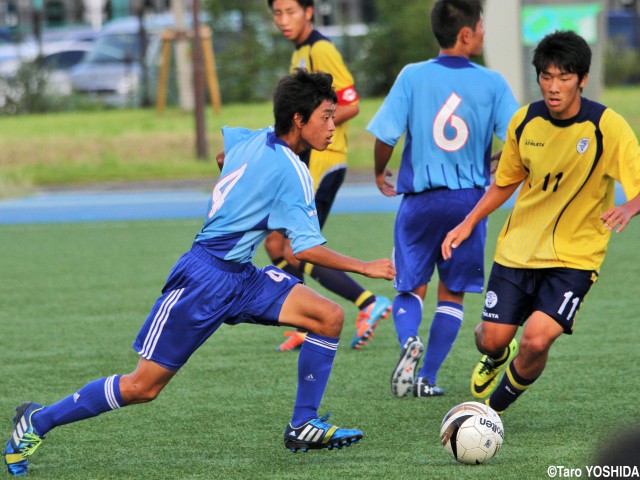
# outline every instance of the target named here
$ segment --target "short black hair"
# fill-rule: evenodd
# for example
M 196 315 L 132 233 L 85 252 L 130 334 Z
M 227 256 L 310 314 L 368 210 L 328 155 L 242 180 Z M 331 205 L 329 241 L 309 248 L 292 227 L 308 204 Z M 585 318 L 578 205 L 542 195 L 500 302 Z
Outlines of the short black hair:
M 313 7 L 314 7 L 314 0 L 296 0 L 296 1 L 302 8 Z M 268 5 L 270 9 L 273 7 L 273 4 L 275 0 L 268 0 Z
M 577 74 L 580 82 L 589 72 L 592 54 L 590 47 L 582 37 L 573 31 L 566 30 L 564 31 L 556 31 L 547 35 L 542 39 L 534 50 L 532 64 L 535 68 L 537 77 L 539 77 L 540 73 L 553 65 L 563 72 Z
M 482 0 L 437 0 L 434 4 L 431 13 L 431 25 L 433 33 L 441 48 L 450 48 L 454 46 L 456 42 L 458 34 L 463 27 L 467 27 L 474 29 L 480 20 L 483 12 Z
M 332 75 L 322 72 L 310 73 L 303 69 L 296 69 L 295 72 L 280 79 L 274 90 L 273 95 L 274 126 L 276 135 L 280 136 L 292 130 L 294 114 L 300 114 L 304 123 L 308 122 L 311 115 L 323 101 L 328 100 L 337 104 L 337 96 L 332 87 L 333 79 Z

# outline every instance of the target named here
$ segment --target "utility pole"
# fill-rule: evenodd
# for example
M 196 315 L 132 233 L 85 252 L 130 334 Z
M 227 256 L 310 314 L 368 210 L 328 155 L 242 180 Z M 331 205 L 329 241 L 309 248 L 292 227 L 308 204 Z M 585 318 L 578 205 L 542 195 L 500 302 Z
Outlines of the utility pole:
M 205 103 L 203 58 L 199 19 L 199 0 L 193 0 L 193 4 L 192 8 L 194 33 L 192 51 L 193 49 L 193 75 L 194 91 L 196 135 L 196 141 L 197 159 L 207 160 L 208 156 L 208 149 L 206 135 L 205 118 L 204 103 Z

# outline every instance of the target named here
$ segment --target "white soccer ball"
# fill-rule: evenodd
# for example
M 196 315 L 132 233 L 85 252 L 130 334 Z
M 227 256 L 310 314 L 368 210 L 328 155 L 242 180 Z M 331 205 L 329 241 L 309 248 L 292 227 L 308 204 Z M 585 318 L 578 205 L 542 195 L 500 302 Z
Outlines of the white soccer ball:
M 503 443 L 504 431 L 502 422 L 498 414 L 492 409 L 486 405 L 478 402 L 465 402 L 454 407 L 446 414 L 441 424 L 440 434 L 443 447 L 459 462 L 467 464 L 481 464 L 492 458 L 498 451 Z

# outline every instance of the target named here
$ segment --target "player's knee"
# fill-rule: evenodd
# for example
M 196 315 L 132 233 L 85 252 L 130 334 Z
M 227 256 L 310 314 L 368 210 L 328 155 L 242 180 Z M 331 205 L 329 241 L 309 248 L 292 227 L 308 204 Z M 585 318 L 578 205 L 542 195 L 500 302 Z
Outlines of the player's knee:
M 329 301 L 326 306 L 323 306 L 323 311 L 321 323 L 321 328 L 322 332 L 318 332 L 319 334 L 335 338 L 339 337 L 342 330 L 344 319 L 344 311 L 336 302 Z
M 482 327 L 481 323 L 476 329 L 475 336 L 476 346 L 481 353 L 493 356 L 500 354 L 509 343 L 510 339 L 505 339 L 498 335 L 488 334 Z
M 546 355 L 548 351 L 552 344 L 545 338 L 541 336 L 533 337 L 523 336 L 520 341 L 520 351 L 523 356 L 529 356 L 534 358 L 539 357 Z

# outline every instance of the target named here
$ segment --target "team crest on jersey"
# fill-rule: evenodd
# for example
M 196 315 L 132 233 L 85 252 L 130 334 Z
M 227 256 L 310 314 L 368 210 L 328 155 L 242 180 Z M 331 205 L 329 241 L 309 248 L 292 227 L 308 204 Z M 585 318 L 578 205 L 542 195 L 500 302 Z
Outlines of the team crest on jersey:
M 583 138 L 578 141 L 577 146 L 577 153 L 582 154 L 586 152 L 589 146 L 590 140 L 587 138 Z
M 301 58 L 298 67 L 301 69 L 306 69 L 306 60 L 305 58 Z

